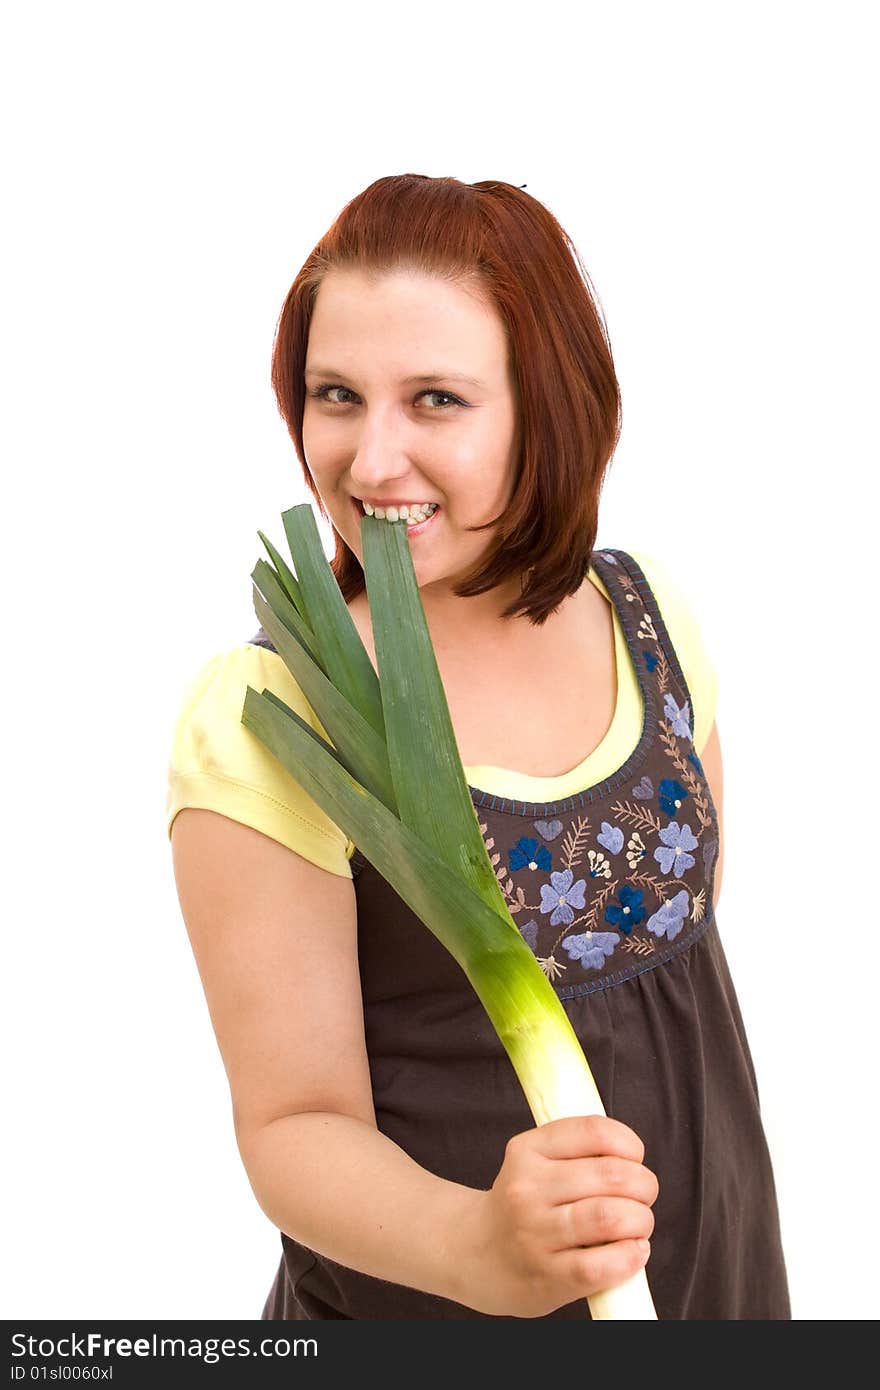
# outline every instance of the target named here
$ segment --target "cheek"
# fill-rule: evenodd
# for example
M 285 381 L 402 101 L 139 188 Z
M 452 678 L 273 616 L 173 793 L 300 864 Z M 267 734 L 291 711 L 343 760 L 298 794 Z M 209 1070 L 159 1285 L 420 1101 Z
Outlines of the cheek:
M 310 465 L 320 468 L 326 455 L 326 443 L 322 436 L 322 431 L 319 424 L 305 412 L 302 431 L 304 452 Z
M 499 455 L 496 441 L 491 441 L 484 450 L 469 451 L 469 457 L 457 471 L 462 508 L 468 515 L 481 523 L 493 518 L 509 503 L 515 487 L 516 479 L 515 461 L 505 454 Z
M 329 445 L 326 433 L 320 426 L 308 425 L 303 421 L 303 451 L 306 464 L 313 480 L 321 493 L 325 503 L 333 500 L 336 479 L 342 468 L 336 465 L 334 453 Z
M 304 449 L 308 452 L 312 452 L 319 458 L 326 459 L 332 453 L 333 431 L 328 428 L 329 422 L 317 412 L 310 410 L 307 404 L 304 412 L 302 429 Z

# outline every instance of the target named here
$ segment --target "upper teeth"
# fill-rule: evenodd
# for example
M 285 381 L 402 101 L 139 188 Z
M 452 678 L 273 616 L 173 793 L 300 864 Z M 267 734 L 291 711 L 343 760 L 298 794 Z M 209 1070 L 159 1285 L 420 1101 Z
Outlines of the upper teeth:
M 370 503 L 364 501 L 363 505 L 366 514 L 382 519 L 386 519 L 393 522 L 401 519 L 419 522 L 423 521 L 437 509 L 438 504 L 432 502 L 412 505 L 390 506 L 386 508 L 378 507 L 374 508 Z

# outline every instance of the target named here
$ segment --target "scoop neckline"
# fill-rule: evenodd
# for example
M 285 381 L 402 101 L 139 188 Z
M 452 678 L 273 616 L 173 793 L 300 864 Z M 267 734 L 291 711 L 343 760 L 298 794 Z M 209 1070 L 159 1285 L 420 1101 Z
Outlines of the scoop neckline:
M 612 721 L 600 742 L 581 762 L 564 774 L 552 777 L 540 777 L 492 765 L 463 765 L 468 788 L 478 805 L 490 805 L 494 809 L 532 804 L 535 814 L 545 814 L 556 810 L 575 806 L 614 789 L 629 778 L 643 760 L 654 715 L 653 697 L 634 657 L 622 616 L 612 591 L 591 563 L 586 575 L 612 607 L 616 698 Z M 616 770 L 603 779 L 574 791 L 561 792 L 583 770 L 586 777 L 589 767 L 618 735 L 624 719 L 624 704 L 621 693 L 621 673 L 627 662 L 634 672 L 641 700 L 642 726 L 636 746 Z M 478 785 L 483 773 L 498 774 L 514 783 L 517 796 L 489 790 Z M 615 551 L 600 552 L 607 565 L 620 564 Z

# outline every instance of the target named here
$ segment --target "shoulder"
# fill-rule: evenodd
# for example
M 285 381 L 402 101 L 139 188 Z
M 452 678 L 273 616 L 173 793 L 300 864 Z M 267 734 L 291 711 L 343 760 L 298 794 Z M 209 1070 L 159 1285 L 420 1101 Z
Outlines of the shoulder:
M 282 698 L 315 728 L 326 734 L 298 684 L 277 652 L 255 642 L 246 642 L 211 656 L 198 670 L 185 687 L 177 720 L 177 731 L 185 731 L 193 719 L 218 721 L 219 732 L 237 735 L 242 705 L 249 685 L 259 690 L 267 688 Z M 253 738 L 242 725 L 243 733 Z
M 166 810 L 167 831 L 169 836 L 175 815 L 185 806 L 199 806 L 214 810 L 262 831 L 332 872 L 350 876 L 349 858 L 355 847 L 254 734 L 240 721 L 248 686 L 258 691 L 267 689 L 280 698 L 324 738 L 331 741 L 298 684 L 276 652 L 254 643 L 243 643 L 207 658 L 185 685 L 174 727 L 169 765 Z

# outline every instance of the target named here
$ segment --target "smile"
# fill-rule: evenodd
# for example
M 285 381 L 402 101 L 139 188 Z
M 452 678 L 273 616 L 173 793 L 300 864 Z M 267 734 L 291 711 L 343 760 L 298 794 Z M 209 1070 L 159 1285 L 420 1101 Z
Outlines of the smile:
M 423 520 L 412 521 L 408 516 L 406 520 L 407 537 L 416 537 L 425 533 L 432 525 L 443 508 L 436 506 L 434 511 Z M 366 515 L 363 505 L 357 498 L 351 500 L 359 519 Z M 376 517 L 377 520 L 388 519 Z

